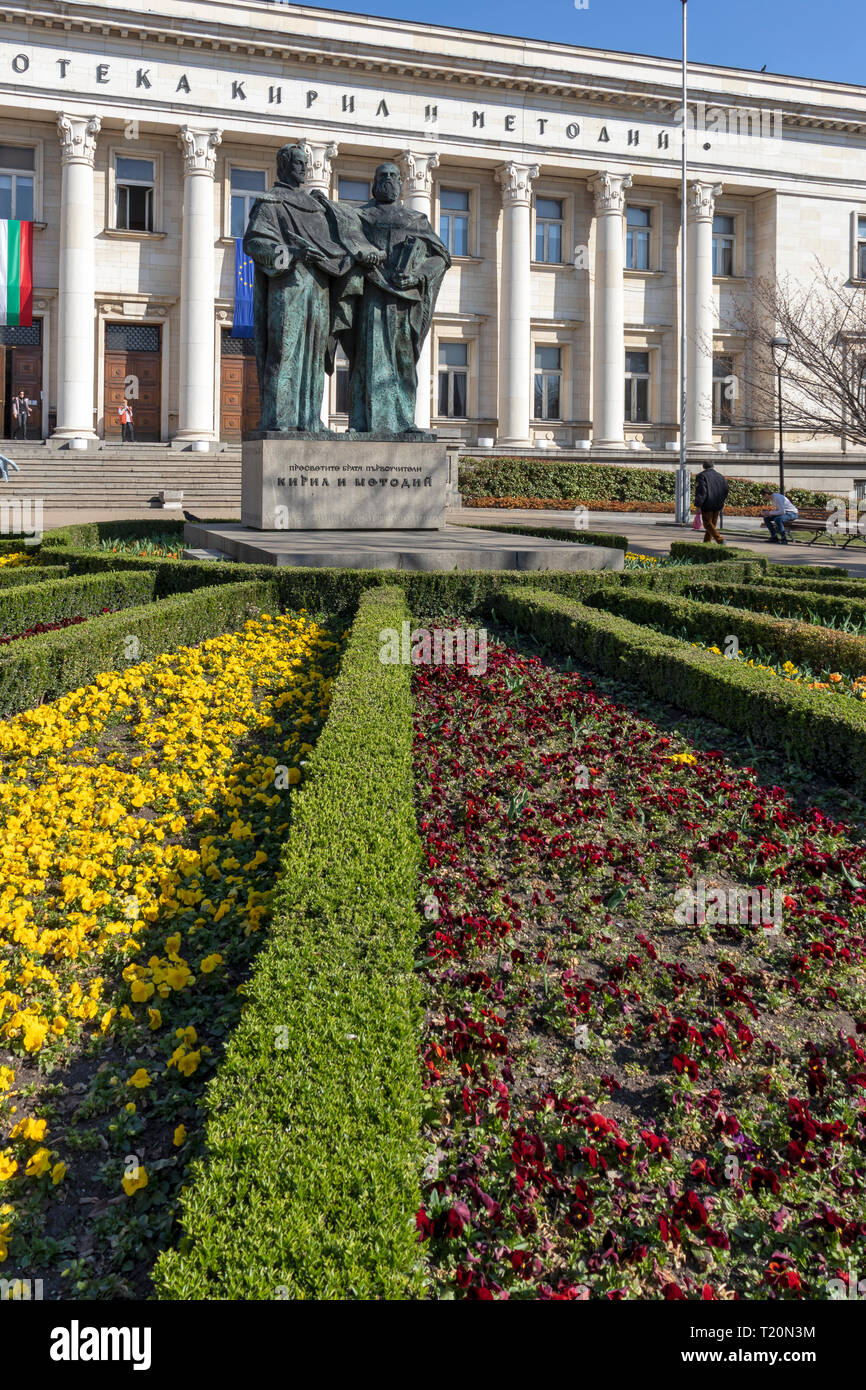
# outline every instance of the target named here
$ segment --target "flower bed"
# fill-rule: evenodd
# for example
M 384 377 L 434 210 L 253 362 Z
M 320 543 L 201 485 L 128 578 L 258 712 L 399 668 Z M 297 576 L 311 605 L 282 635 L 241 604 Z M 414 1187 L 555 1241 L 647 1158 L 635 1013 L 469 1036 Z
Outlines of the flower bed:
M 416 755 L 419 816 L 427 863 L 423 889 L 427 955 L 424 1058 L 428 1156 L 417 1222 L 436 1297 L 484 1299 L 827 1299 L 833 1278 L 848 1283 L 866 1232 L 862 1202 L 866 1068 L 862 990 L 866 960 L 866 854 L 854 831 L 815 809 L 798 814 L 779 787 L 762 788 L 751 769 L 730 767 L 719 753 L 682 742 L 594 691 L 588 679 L 493 645 L 484 681 L 456 667 L 417 671 Z M 779 931 L 719 913 L 691 926 L 675 908 L 690 893 L 734 884 L 780 895 Z
M 50 1297 L 132 1297 L 146 1292 L 155 1253 L 170 1240 L 178 1192 L 188 1160 L 201 1150 L 200 1093 L 242 1008 L 248 970 L 268 920 L 281 846 L 291 818 L 290 789 L 299 783 L 327 708 L 337 643 L 310 617 L 262 616 L 236 631 L 97 679 L 93 684 L 0 726 L 3 886 L 0 892 L 0 1195 L 5 1202 L 9 1273 L 29 1274 L 36 1258 Z
M 34 564 L 36 563 L 36 557 L 32 551 L 17 551 L 4 554 L 0 554 L 0 569 L 13 568 Z
M 24 631 L 0 637 L 0 646 L 7 645 L 12 642 L 41 635 L 47 632 L 62 630 L 71 626 L 77 626 L 87 621 L 86 616 L 79 615 L 63 618 L 53 623 L 38 623 Z M 103 614 L 113 611 L 107 608 L 100 609 Z
M 802 764 L 860 792 L 866 790 L 866 773 L 861 752 L 866 732 L 866 710 L 856 701 L 829 700 L 820 692 L 772 679 L 740 662 L 721 661 L 709 652 L 695 649 L 685 641 L 541 589 L 507 587 L 490 597 L 493 612 L 513 627 L 532 633 L 534 638 L 567 653 L 589 667 L 627 681 L 678 708 L 705 717 L 770 747 L 782 747 Z

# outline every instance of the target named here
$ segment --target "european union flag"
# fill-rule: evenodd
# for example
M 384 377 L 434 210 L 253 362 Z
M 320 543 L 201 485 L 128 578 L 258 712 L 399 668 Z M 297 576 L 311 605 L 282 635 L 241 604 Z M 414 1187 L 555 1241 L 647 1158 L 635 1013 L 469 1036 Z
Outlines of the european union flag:
M 248 338 L 253 336 L 253 297 L 254 261 L 243 251 L 242 238 L 236 238 L 235 273 L 235 294 L 234 311 L 231 336 L 237 338 Z

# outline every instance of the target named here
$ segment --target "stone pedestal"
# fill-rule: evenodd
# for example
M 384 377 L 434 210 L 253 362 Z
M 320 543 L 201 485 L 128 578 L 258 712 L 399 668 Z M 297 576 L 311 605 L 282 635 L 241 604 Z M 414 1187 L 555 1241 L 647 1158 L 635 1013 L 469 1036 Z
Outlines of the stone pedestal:
M 449 459 L 443 443 L 346 438 L 268 437 L 245 439 L 242 446 L 242 526 L 262 531 L 437 530 L 444 528 Z

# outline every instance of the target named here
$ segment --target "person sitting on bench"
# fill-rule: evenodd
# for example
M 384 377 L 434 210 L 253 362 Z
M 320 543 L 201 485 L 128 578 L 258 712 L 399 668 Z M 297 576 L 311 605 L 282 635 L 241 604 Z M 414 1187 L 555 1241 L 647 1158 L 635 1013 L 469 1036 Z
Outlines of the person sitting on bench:
M 788 539 L 785 529 L 785 523 L 796 520 L 799 514 L 797 509 L 791 501 L 781 492 L 773 491 L 769 494 L 772 510 L 764 513 L 762 519 L 770 534 L 770 539 L 775 543 L 788 544 Z

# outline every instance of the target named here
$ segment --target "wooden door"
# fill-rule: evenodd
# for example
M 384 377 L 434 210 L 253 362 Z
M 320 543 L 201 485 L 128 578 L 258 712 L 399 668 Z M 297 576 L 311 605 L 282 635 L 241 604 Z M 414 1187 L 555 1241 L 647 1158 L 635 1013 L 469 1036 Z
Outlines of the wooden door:
M 105 438 L 121 440 L 121 425 L 117 411 L 125 400 L 126 384 L 131 377 L 135 382 L 138 393 L 129 397 L 134 417 L 133 429 L 135 441 L 160 441 L 161 386 L 161 352 L 142 351 L 107 350 L 105 354 L 105 392 L 104 396 Z
M 14 396 L 23 388 L 31 405 L 31 412 L 27 424 L 27 435 L 29 439 L 40 439 L 42 435 L 42 347 L 15 346 L 8 350 L 12 353 L 11 392 Z
M 243 432 L 259 429 L 261 411 L 260 394 L 256 362 L 251 339 L 233 339 L 224 331 L 222 341 L 220 387 L 220 437 L 229 440 L 239 440 Z

